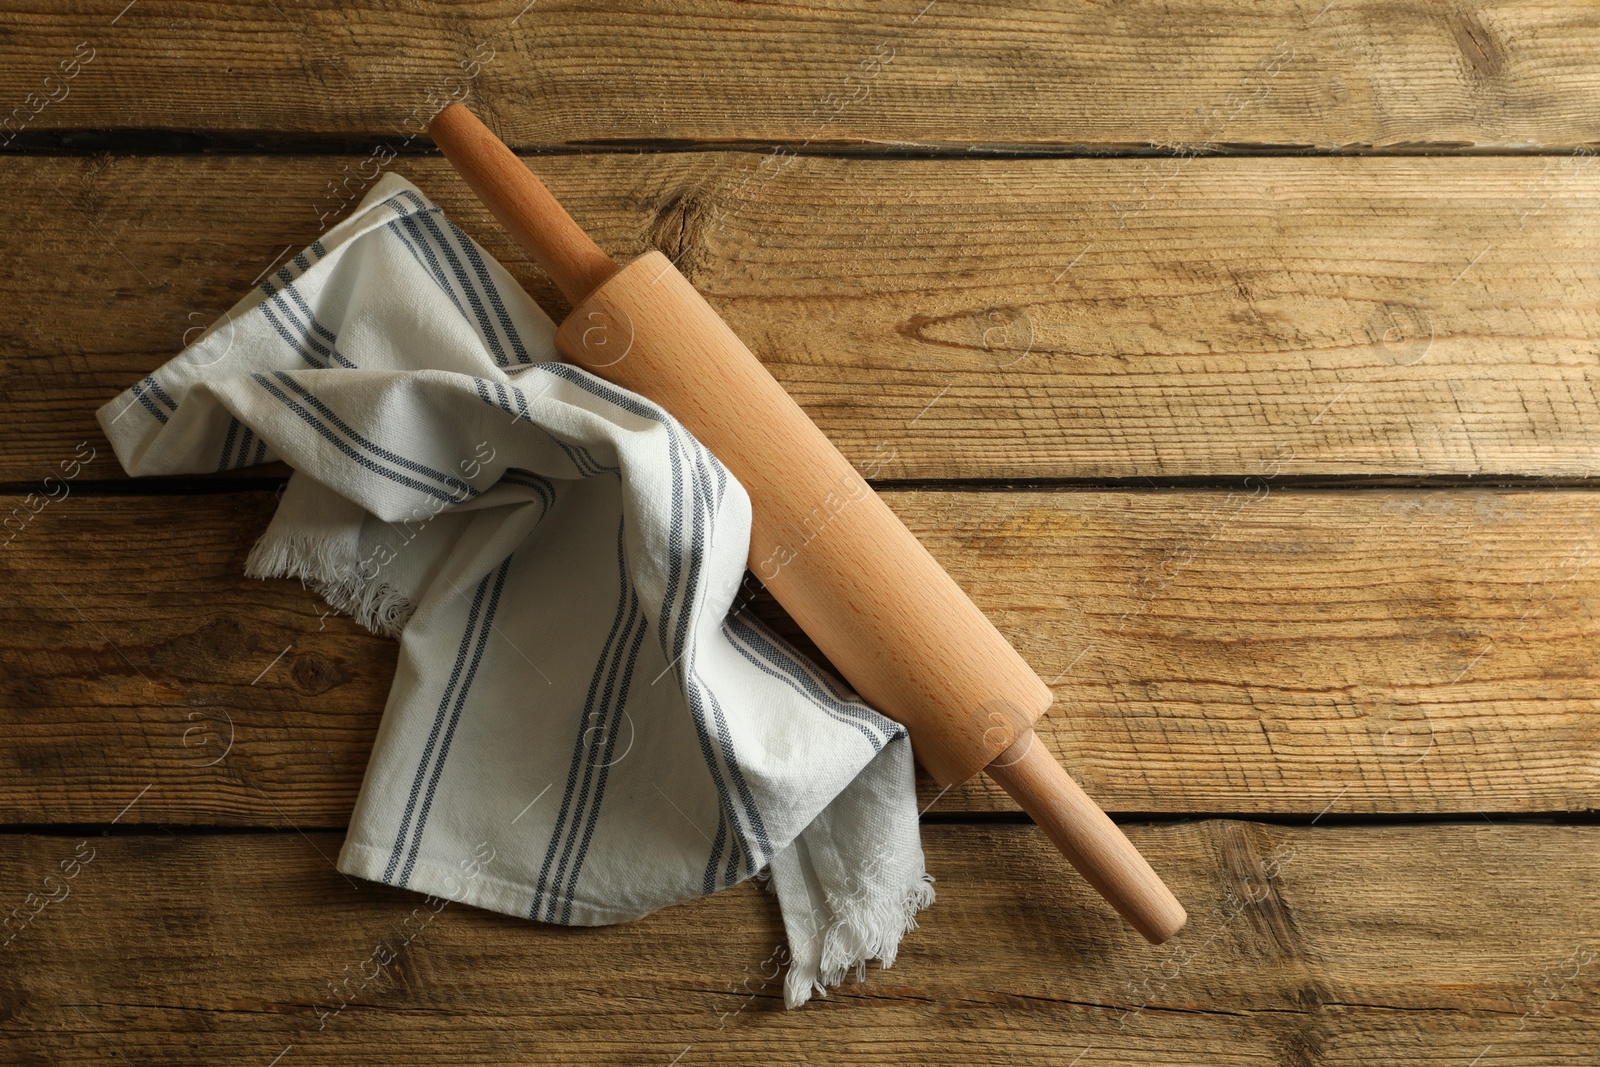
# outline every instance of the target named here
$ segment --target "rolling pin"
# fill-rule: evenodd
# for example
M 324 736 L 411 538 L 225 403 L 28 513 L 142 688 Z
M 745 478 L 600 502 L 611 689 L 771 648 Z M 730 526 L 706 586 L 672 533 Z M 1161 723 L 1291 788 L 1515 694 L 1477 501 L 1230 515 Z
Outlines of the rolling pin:
M 917 760 L 943 788 L 985 771 L 1010 794 L 1089 883 L 1147 940 L 1160 944 L 1184 926 L 1187 913 L 1133 845 L 1036 738 L 1032 724 L 1052 704 L 1052 692 L 662 252 L 650 251 L 620 268 L 571 218 L 541 181 L 466 107 L 454 103 L 433 118 L 429 134 L 469 186 L 569 300 L 574 308 L 555 333 L 555 346 L 565 359 L 659 404 L 706 446 L 745 487 L 752 504 L 750 569 L 865 701 L 907 728 Z

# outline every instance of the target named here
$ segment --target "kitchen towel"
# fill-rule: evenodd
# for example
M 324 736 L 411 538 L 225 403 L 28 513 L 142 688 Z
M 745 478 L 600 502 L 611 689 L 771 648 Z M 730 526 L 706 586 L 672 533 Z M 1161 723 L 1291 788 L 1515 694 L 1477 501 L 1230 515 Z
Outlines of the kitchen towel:
M 100 423 L 130 475 L 191 474 L 282 460 L 294 469 L 272 521 L 246 561 L 250 576 L 300 578 L 336 608 L 401 643 L 397 672 L 337 867 L 345 873 L 531 919 L 574 926 L 621 923 L 768 873 L 790 944 L 784 996 L 792 1008 L 876 959 L 891 966 L 903 934 L 934 896 L 920 846 L 910 745 L 907 736 L 745 611 L 750 504 L 743 487 L 661 407 L 556 358 L 553 324 L 506 271 L 405 179 L 388 174 L 344 221 L 272 274 L 179 355 L 99 410 Z

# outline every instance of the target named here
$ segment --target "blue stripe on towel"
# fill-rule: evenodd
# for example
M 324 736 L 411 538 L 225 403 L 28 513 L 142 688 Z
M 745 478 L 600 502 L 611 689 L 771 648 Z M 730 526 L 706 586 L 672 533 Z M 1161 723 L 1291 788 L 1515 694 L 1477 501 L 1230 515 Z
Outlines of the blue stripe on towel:
M 608 767 L 596 764 L 601 734 L 596 734 L 591 721 L 597 720 L 602 734 L 610 734 L 613 742 L 630 686 L 639 647 L 647 627 L 647 619 L 639 609 L 639 600 L 621 564 L 622 527 L 619 522 L 619 565 L 628 603 L 628 618 L 611 660 L 598 710 L 591 712 L 587 704 L 575 754 L 583 762 L 583 782 L 573 819 L 555 876 L 554 892 L 546 903 L 544 919 L 564 922 L 570 919 L 572 899 L 581 863 L 598 816 L 608 772 Z M 579 844 L 578 819 L 588 805 L 579 852 L 568 874 L 567 866 L 574 846 Z M 557 917 L 554 910 L 557 902 L 563 904 L 561 916 Z M 626 648 L 626 669 L 622 670 Z
M 178 405 L 164 389 L 155 377 L 151 375 L 142 380 L 142 385 L 147 389 L 164 405 L 170 410 L 175 412 Z
M 469 609 L 468 619 L 448 681 L 435 714 L 435 718 L 420 759 L 399 828 L 383 878 L 386 884 L 399 884 L 394 881 L 397 866 L 406 849 L 412 819 L 424 785 L 427 770 L 432 760 L 434 749 L 442 731 L 448 707 L 459 683 L 475 633 L 488 581 L 487 574 L 477 587 Z
M 770 643 L 736 616 L 730 616 L 723 625 L 730 638 L 730 643 L 741 656 L 764 673 L 781 681 L 819 706 L 836 720 L 856 728 L 868 741 L 876 753 L 886 742 L 875 720 L 881 717 L 864 703 L 852 704 L 826 692 L 816 680 L 808 675 L 797 661 L 784 654 L 781 647 Z M 892 730 L 888 736 L 896 736 Z
M 707 699 L 720 750 L 727 765 L 728 776 L 742 803 L 749 832 L 755 839 L 757 848 L 750 856 L 749 873 L 753 874 L 771 854 L 772 848 L 761 816 L 736 755 L 726 718 L 714 693 L 698 672 L 691 650 L 684 674 L 703 690 Z M 714 538 L 714 496 L 710 471 L 716 465 L 710 454 L 680 427 L 674 424 L 694 462 L 695 477 L 700 490 L 698 497 L 704 503 L 707 513 L 707 535 L 703 543 L 708 547 Z M 749 852 L 748 840 L 741 833 L 741 842 Z M 731 872 L 728 876 L 729 885 L 734 880 Z M 692 565 L 698 567 L 698 560 L 693 560 Z
M 425 483 L 407 477 L 360 454 L 349 444 L 337 436 L 313 414 L 276 386 L 264 374 L 256 373 L 250 376 L 259 385 L 276 398 L 349 458 L 361 466 L 397 483 L 454 504 L 477 494 L 476 489 L 466 494 L 450 494 Z
M 555 884 L 563 879 L 560 867 L 553 880 L 551 874 L 561 843 L 568 835 L 568 817 L 576 821 L 578 808 L 583 805 L 589 785 L 589 776 L 585 773 L 580 784 L 579 776 L 584 764 L 585 740 L 589 732 L 589 725 L 607 668 L 620 645 L 618 638 L 625 616 L 631 628 L 638 603 L 626 570 L 624 546 L 625 522 L 619 518 L 617 541 L 617 562 L 620 578 L 618 601 L 611 626 L 594 667 L 585 700 L 584 710 L 570 762 L 562 800 L 535 886 L 534 898 L 528 914 L 530 919 L 544 918 L 553 912 Z M 563 851 L 562 866 L 566 863 Z
M 660 637 L 670 665 L 679 662 L 684 645 L 690 611 L 688 603 L 679 603 L 676 619 L 669 621 L 676 600 L 678 564 L 684 552 L 683 468 L 694 456 L 710 456 L 667 413 L 651 402 L 619 392 L 589 374 L 566 363 L 543 364 L 545 370 L 632 414 L 663 424 L 669 429 L 674 477 L 672 521 L 669 536 L 669 574 Z M 732 820 L 737 831 L 733 799 L 718 765 L 718 750 L 730 770 L 730 779 L 737 775 L 735 788 L 749 806 L 745 816 L 763 854 L 770 854 L 770 841 L 732 753 L 723 746 L 727 740 L 725 722 L 713 742 L 712 730 L 707 727 L 707 708 L 700 691 L 704 684 L 685 663 L 680 669 L 679 679 L 689 703 L 703 757 L 717 790 L 725 821 Z M 700 500 L 710 509 L 708 494 L 691 494 L 695 504 L 694 526 L 685 594 L 698 585 L 701 548 L 707 541 L 701 530 Z M 717 886 L 716 872 L 726 828 L 720 824 L 705 874 L 704 892 L 711 893 Z M 680 458 L 679 433 L 683 433 L 683 454 Z M 695 484 L 710 485 L 697 475 Z M 720 718 L 720 707 L 714 708 L 714 718 Z M 752 857 L 751 872 L 759 868 Z
M 419 228 L 413 230 L 414 235 L 424 231 L 433 250 L 443 257 L 472 310 L 472 316 L 497 365 L 505 366 L 511 363 L 485 309 L 482 295 L 469 277 L 468 273 L 434 218 L 437 208 L 430 208 L 414 193 L 408 190 L 396 195 L 412 201 L 417 210 L 408 221 Z
M 551 438 L 568 458 L 581 477 L 588 478 L 600 472 L 587 466 L 573 448 L 552 434 Z
M 319 322 L 285 268 L 277 272 L 277 276 L 285 283 L 283 289 L 274 292 L 270 280 L 262 283 L 262 288 L 271 295 L 286 318 L 294 322 L 301 330 L 304 345 L 317 352 L 323 359 L 325 365 L 336 363 L 346 368 L 354 369 L 356 365 L 337 350 L 337 335 Z M 283 301 L 285 296 L 292 299 L 298 310 L 298 315 Z
M 444 219 L 446 224 L 462 250 L 474 273 L 516 358 L 518 364 L 531 364 L 532 360 L 512 320 L 506 311 L 504 301 L 474 242 L 449 219 Z
M 428 782 L 409 855 L 400 876 L 400 885 L 407 885 L 419 854 L 427 821 L 435 795 L 436 789 L 449 755 L 450 746 L 467 697 L 482 659 L 512 559 L 509 555 L 493 575 L 494 584 L 484 611 L 484 621 L 479 629 L 473 652 L 460 688 L 456 695 L 439 749 L 439 754 Z M 490 577 L 486 575 L 479 587 L 480 594 Z
M 327 364 L 317 359 L 306 347 L 283 323 L 273 310 L 272 301 L 268 300 L 259 306 L 262 315 L 283 340 L 311 367 L 317 369 L 327 369 Z
M 586 447 L 579 445 L 572 446 L 597 473 L 603 472 L 620 473 L 620 467 L 601 464 Z
M 346 424 L 330 409 L 286 372 L 272 372 L 283 384 L 296 393 L 349 439 L 375 456 L 412 472 L 430 477 L 468 497 L 477 496 L 477 491 L 471 484 L 458 478 L 401 456 L 379 446 L 368 440 Z
M 170 420 L 166 411 L 156 405 L 151 399 L 145 382 L 141 381 L 130 388 L 130 392 L 137 401 L 157 419 L 159 423 L 164 425 Z
M 450 299 L 465 319 L 467 312 L 439 265 L 437 257 L 413 215 L 407 214 L 388 225 L 401 238 L 419 261 L 424 264 L 440 288 Z
M 577 882 L 598 818 L 622 716 L 626 711 L 626 704 L 643 639 L 648 628 L 648 617 L 641 613 L 638 627 L 633 636 L 613 713 L 605 729 L 605 746 L 599 766 L 599 779 L 596 786 L 595 798 L 590 810 L 571 875 L 563 892 L 564 904 L 560 922 L 567 923 L 570 919 L 572 901 Z
M 554 485 L 550 480 L 533 472 L 518 468 L 507 468 L 502 475 L 500 481 L 509 484 L 534 489 L 540 496 L 547 512 L 554 504 L 556 496 Z
M 215 471 L 220 472 L 227 470 L 234 446 L 235 438 L 242 424 L 237 418 L 230 418 L 227 428 L 221 454 Z

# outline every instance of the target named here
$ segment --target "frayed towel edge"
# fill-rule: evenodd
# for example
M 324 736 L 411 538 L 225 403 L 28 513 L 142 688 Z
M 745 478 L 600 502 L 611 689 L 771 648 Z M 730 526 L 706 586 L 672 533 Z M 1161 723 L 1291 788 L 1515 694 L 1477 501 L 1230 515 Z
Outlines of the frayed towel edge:
M 882 969 L 892 969 L 903 936 L 917 927 L 916 914 L 935 901 L 934 877 L 922 872 L 914 879 L 898 903 L 892 900 L 879 900 L 864 909 L 858 902 L 846 902 L 843 908 L 834 907 L 834 915 L 841 915 L 823 933 L 823 946 L 820 960 L 813 970 L 793 961 L 785 978 L 785 1000 L 787 1009 L 799 1008 L 814 996 L 827 997 L 829 987 L 838 986 L 852 971 L 857 982 L 865 979 L 867 961 L 877 959 Z
M 352 554 L 339 541 L 300 534 L 277 535 L 269 533 L 256 542 L 246 560 L 245 576 L 260 579 L 280 577 L 297 579 L 314 590 L 334 609 L 348 615 L 369 631 L 382 636 L 398 638 L 412 614 L 413 606 L 408 598 L 388 582 L 370 581 L 362 577 Z

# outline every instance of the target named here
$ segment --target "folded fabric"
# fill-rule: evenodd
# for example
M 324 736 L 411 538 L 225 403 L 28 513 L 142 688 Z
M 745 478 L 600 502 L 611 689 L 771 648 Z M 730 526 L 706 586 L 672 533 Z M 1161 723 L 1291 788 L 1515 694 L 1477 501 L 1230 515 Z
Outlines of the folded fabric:
M 876 958 L 888 967 L 915 913 L 934 897 L 920 847 L 910 744 L 902 728 L 866 705 L 743 610 L 751 505 L 741 485 L 659 406 L 556 359 L 552 323 L 501 266 L 403 178 L 386 175 L 349 218 L 278 270 L 182 353 L 97 413 L 122 465 L 133 476 L 221 471 L 282 459 L 294 469 L 275 516 L 246 563 L 253 577 L 297 577 L 369 628 L 400 637 L 399 665 L 338 865 L 345 873 L 543 922 L 588 926 L 631 920 L 769 871 L 790 943 L 785 1000 L 792 1008 Z

